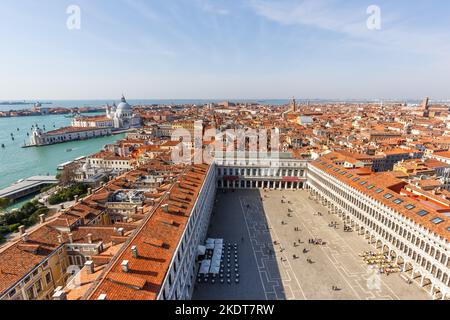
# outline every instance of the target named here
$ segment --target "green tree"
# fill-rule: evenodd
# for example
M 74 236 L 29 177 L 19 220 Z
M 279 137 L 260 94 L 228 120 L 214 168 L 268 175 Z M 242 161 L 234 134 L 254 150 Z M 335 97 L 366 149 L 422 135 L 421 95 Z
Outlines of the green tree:
M 5 209 L 11 204 L 11 200 L 6 198 L 0 198 L 0 210 L 4 210 Z

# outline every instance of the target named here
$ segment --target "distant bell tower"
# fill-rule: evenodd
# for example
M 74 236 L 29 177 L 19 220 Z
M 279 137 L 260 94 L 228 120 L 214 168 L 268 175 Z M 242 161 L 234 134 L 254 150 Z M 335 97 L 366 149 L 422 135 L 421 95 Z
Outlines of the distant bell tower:
M 423 100 L 422 104 L 423 114 L 424 117 L 428 117 L 430 116 L 429 103 L 429 98 L 427 97 Z
M 295 97 L 293 97 L 292 104 L 292 108 L 293 112 L 297 112 L 297 105 Z

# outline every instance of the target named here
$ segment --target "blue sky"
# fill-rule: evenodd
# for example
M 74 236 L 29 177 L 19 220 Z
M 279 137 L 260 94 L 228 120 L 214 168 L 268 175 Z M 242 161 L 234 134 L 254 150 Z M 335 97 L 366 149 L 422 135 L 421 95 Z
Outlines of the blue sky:
M 302 98 L 421 98 L 426 95 L 436 99 L 450 99 L 450 2 L 446 0 L 389 1 L 385 0 L 105 0 L 1 0 L 0 38 L 2 42 L 0 53 L 0 100 L 15 99 L 116 99 L 123 91 L 130 99 L 223 98 L 256 98 L 260 99 L 297 97 Z M 78 5 L 81 10 L 81 30 L 69 30 L 66 26 L 68 5 Z M 381 30 L 368 30 L 366 23 L 369 16 L 366 11 L 371 4 L 381 8 Z

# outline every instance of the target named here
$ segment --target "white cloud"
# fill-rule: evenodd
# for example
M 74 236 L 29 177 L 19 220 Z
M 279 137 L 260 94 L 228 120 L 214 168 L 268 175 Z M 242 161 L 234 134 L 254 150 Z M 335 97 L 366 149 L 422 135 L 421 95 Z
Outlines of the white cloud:
M 229 15 L 230 13 L 231 12 L 227 9 L 214 5 L 208 0 L 197 0 L 196 2 L 201 9 L 206 12 L 221 15 Z
M 147 5 L 139 1 L 135 0 L 122 0 L 132 8 L 137 11 L 143 16 L 147 19 L 151 21 L 158 22 L 160 21 L 160 18 L 158 14 L 154 11 Z
M 450 36 L 449 32 L 433 32 L 421 30 L 414 26 L 404 24 L 399 16 L 394 19 L 395 13 L 385 11 L 381 6 L 382 27 L 380 31 L 368 30 L 366 23 L 369 16 L 366 12 L 366 6 L 352 7 L 340 0 L 280 0 L 276 1 L 264 0 L 248 0 L 251 8 L 258 15 L 282 25 L 298 25 L 311 27 L 347 36 L 349 40 L 363 46 L 371 46 L 378 49 L 393 50 L 437 56 L 441 58 L 447 57 L 450 52 L 449 40 Z

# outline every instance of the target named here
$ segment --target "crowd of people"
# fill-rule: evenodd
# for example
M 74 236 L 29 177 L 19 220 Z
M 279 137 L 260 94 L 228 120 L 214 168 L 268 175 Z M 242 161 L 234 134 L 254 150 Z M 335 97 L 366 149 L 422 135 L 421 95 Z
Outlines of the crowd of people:
M 310 244 L 319 245 L 326 245 L 326 242 L 321 239 L 316 238 L 312 238 L 308 240 L 309 245 Z
M 371 251 L 367 251 L 360 255 L 363 259 L 364 262 L 368 265 L 375 267 L 379 273 L 388 275 L 392 273 L 396 273 L 401 272 L 401 268 L 388 256 L 382 253 L 376 253 Z

